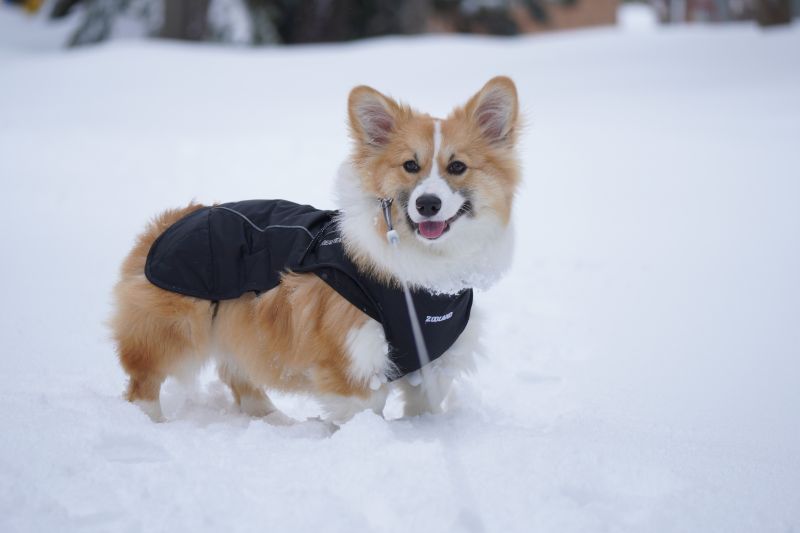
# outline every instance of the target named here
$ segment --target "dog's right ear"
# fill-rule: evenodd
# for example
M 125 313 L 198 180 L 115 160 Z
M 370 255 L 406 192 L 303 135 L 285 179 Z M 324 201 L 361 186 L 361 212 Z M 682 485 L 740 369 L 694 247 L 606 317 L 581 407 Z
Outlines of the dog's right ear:
M 351 90 L 348 101 L 348 109 L 351 134 L 356 141 L 372 146 L 379 147 L 386 145 L 395 129 L 398 116 L 399 107 L 396 102 L 368 86 L 358 86 Z

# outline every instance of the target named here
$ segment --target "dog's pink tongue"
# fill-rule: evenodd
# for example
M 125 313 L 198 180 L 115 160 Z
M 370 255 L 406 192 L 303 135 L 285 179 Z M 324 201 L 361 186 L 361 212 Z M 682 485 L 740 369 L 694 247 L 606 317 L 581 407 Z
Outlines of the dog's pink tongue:
M 419 231 L 422 236 L 428 239 L 435 239 L 441 236 L 444 231 L 446 227 L 446 221 L 426 221 L 419 223 Z

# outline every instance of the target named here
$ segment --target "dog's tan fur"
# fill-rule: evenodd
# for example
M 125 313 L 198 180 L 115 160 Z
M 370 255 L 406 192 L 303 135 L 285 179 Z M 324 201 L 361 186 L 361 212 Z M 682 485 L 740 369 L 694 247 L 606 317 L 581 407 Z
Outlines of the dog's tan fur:
M 127 400 L 158 403 L 161 384 L 169 376 L 179 374 L 185 369 L 200 366 L 214 351 L 219 357 L 219 377 L 229 385 L 238 404 L 251 400 L 271 406 L 262 388 L 367 399 L 371 393 L 367 378 L 353 378 L 347 351 L 348 334 L 366 323 L 369 318 L 313 274 L 285 274 L 279 286 L 257 297 L 250 292 L 237 299 L 219 302 L 216 317 L 212 303 L 163 290 L 150 283 L 143 274 L 146 258 L 153 241 L 167 228 L 182 217 L 203 206 L 194 203 L 186 208 L 166 211 L 149 224 L 122 265 L 121 278 L 115 288 L 116 310 L 111 323 L 121 364 L 129 377 Z M 440 123 L 444 145 L 442 161 L 432 161 L 434 119 L 397 103 L 368 87 L 357 87 L 350 93 L 349 106 L 351 132 L 356 142 L 351 162 L 360 172 L 363 190 L 375 197 L 394 197 L 419 178 L 402 171 L 403 162 L 417 157 L 425 175 L 434 164 L 442 170 L 454 156 L 466 163 L 469 169 L 463 176 L 451 176 L 453 188 L 466 187 L 480 190 L 485 208 L 495 211 L 506 225 L 510 216 L 512 198 L 520 177 L 513 149 L 517 128 L 516 89 L 509 78 L 494 78 L 463 107 L 458 108 Z M 366 138 L 356 110 L 364 98 L 376 99 L 391 110 L 395 134 L 377 144 Z M 487 141 L 478 106 L 493 91 L 504 91 L 514 99 L 508 130 Z M 352 254 L 362 269 L 388 281 L 392 273 L 376 268 L 365 255 Z M 376 212 L 376 231 L 385 232 L 386 228 Z M 402 228 L 400 212 L 395 210 L 396 226 Z
M 234 300 L 220 302 L 217 317 L 212 321 L 212 307 L 209 302 L 163 290 L 151 284 L 143 274 L 146 257 L 152 243 L 169 225 L 202 206 L 192 205 L 184 209 L 167 211 L 156 218 L 140 237 L 122 267 L 122 277 L 115 289 L 117 309 L 111 322 L 121 364 L 130 377 L 127 392 L 127 400 L 158 401 L 160 385 L 168 375 L 179 374 L 183 368 L 195 366 L 209 358 L 212 348 L 225 355 L 219 375 L 231 388 L 238 403 L 243 396 L 261 396 L 261 385 L 284 391 L 307 391 L 348 396 L 366 396 L 369 390 L 366 383 L 354 383 L 348 376 L 344 342 L 349 331 L 363 324 L 368 318 L 314 275 L 286 274 L 277 288 L 258 297 L 248 294 Z

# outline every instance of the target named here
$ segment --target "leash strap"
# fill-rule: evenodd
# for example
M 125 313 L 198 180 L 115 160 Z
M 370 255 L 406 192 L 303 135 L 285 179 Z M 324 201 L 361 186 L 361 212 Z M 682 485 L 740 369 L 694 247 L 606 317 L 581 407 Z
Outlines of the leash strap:
M 429 401 L 432 405 L 441 398 L 431 389 L 437 381 L 430 379 L 426 380 L 425 375 L 430 359 L 426 346 L 411 293 L 405 280 L 400 279 L 405 298 L 406 305 L 408 313 L 418 357 L 420 364 L 420 374 L 422 377 L 422 384 L 427 395 Z M 389 243 L 397 250 L 399 242 L 399 236 L 394 229 L 391 214 L 391 209 L 393 202 L 393 198 L 381 198 L 380 203 L 387 226 L 388 230 L 386 236 Z
M 388 229 L 387 234 L 387 239 L 391 245 L 396 247 L 399 243 L 399 236 L 394 229 L 391 214 L 391 209 L 393 202 L 393 198 L 383 198 L 379 200 Z

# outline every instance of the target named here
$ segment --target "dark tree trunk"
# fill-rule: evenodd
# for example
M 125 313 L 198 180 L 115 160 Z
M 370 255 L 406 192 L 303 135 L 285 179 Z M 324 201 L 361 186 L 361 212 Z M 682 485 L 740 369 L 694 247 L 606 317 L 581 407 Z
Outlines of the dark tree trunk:
M 336 42 L 380 35 L 423 33 L 427 28 L 426 16 L 431 12 L 431 0 L 406 0 L 402 2 L 395 0 L 328 0 L 324 2 L 317 0 L 247 0 L 248 7 L 254 22 L 254 42 L 261 42 L 258 33 L 259 25 L 255 23 L 256 13 L 265 13 L 270 19 L 278 40 L 284 43 Z
M 249 14 L 252 28 L 251 37 L 253 45 L 259 45 L 279 43 L 281 39 L 276 28 L 276 20 L 282 13 L 281 9 L 276 3 L 265 0 L 246 0 L 246 4 Z
M 792 9 L 791 0 L 758 0 L 756 10 L 756 16 L 758 21 L 761 26 L 768 26 L 784 24 L 790 24 L 792 21 Z
M 195 41 L 204 40 L 208 34 L 207 14 L 210 0 L 164 0 L 164 17 L 162 27 L 158 35 L 165 38 Z

